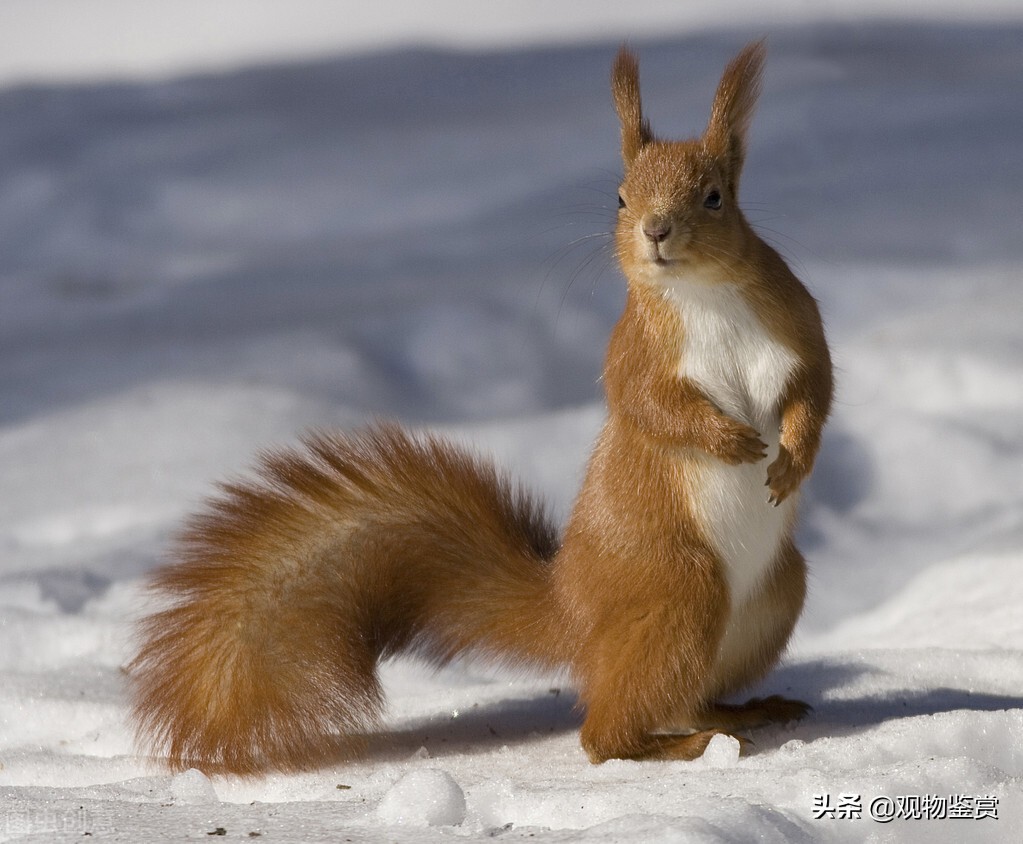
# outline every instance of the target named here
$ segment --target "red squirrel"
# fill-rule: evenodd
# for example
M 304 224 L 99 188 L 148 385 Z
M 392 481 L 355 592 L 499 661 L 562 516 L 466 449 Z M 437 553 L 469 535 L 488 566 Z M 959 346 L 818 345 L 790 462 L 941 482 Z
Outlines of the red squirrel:
M 779 659 L 804 603 L 806 567 L 792 539 L 798 489 L 814 464 L 832 397 L 832 366 L 816 302 L 778 254 L 754 233 L 737 204 L 747 130 L 758 95 L 765 48 L 749 44 L 724 70 L 703 137 L 676 142 L 656 138 L 642 112 L 637 59 L 623 47 L 613 64 L 612 93 L 620 123 L 623 172 L 615 244 L 628 289 L 625 309 L 611 336 L 604 371 L 608 414 L 564 533 L 560 537 L 541 505 L 487 462 L 439 439 L 380 424 L 357 433 L 313 433 L 297 448 L 265 455 L 253 481 L 229 483 L 187 527 L 172 563 L 154 574 L 151 585 L 163 607 L 140 622 L 141 647 L 129 668 L 139 742 L 173 767 L 243 775 L 309 769 L 353 754 L 382 711 L 379 661 L 406 652 L 439 666 L 463 654 L 510 665 L 569 669 L 585 711 L 580 741 L 590 759 L 696 759 L 714 735 L 804 716 L 807 705 L 775 696 L 738 705 L 719 702 L 762 678 Z

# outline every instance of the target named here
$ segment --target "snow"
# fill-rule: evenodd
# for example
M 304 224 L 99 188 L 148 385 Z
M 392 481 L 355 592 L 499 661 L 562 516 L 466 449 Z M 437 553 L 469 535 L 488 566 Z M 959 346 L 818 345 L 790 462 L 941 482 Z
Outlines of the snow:
M 907 17 L 905 4 L 781 4 L 769 20 L 740 4 L 686 4 L 686 15 L 630 25 L 613 4 L 599 4 L 585 27 L 536 14 L 466 18 L 457 2 L 439 3 L 420 41 L 459 49 L 411 47 L 415 16 L 388 26 L 370 9 L 343 34 L 321 14 L 280 16 L 281 4 L 251 3 L 250 27 L 229 27 L 228 2 L 189 43 L 191 4 L 93 2 L 87 27 L 73 2 L 8 0 L 0 16 L 0 411 L 0 841 L 142 840 L 393 841 L 509 840 L 570 841 L 1006 841 L 1023 839 L 1023 353 L 1021 265 L 1023 21 L 1016 4 L 982 3 L 953 15 L 937 5 Z M 800 539 L 812 565 L 809 603 L 785 662 L 751 694 L 799 696 L 815 708 L 804 723 L 753 732 L 751 754 L 720 737 L 697 762 L 588 764 L 578 744 L 579 715 L 566 678 L 504 674 L 470 663 L 436 673 L 403 661 L 384 666 L 388 725 L 361 761 L 304 774 L 248 780 L 169 772 L 136 754 L 125 720 L 124 673 L 145 572 L 161 559 L 175 530 L 219 478 L 244 472 L 257 451 L 317 426 L 356 426 L 382 414 L 478 445 L 566 513 L 601 416 L 598 366 L 623 296 L 605 233 L 614 214 L 617 131 L 606 87 L 611 56 L 624 35 L 640 53 L 649 114 L 666 134 L 698 131 L 723 63 L 746 39 L 768 31 L 770 58 L 743 184 L 747 211 L 821 299 L 838 369 L 838 403 L 805 501 Z M 967 819 L 872 821 L 890 797 L 908 815 L 921 801 Z
M 461 824 L 465 817 L 465 796 L 456 781 L 445 770 L 430 768 L 420 768 L 408 772 L 389 788 L 378 804 L 377 813 L 382 823 L 388 825 L 437 826 L 452 826 Z

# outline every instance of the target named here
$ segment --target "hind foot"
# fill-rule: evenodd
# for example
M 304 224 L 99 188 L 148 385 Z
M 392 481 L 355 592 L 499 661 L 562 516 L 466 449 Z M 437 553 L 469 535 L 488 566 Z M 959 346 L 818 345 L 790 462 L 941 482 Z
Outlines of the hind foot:
M 764 698 L 753 698 L 742 704 L 711 704 L 700 715 L 695 726 L 701 729 L 709 729 L 718 728 L 726 731 L 761 727 L 773 724 L 781 724 L 802 720 L 813 708 L 804 702 L 775 695 Z

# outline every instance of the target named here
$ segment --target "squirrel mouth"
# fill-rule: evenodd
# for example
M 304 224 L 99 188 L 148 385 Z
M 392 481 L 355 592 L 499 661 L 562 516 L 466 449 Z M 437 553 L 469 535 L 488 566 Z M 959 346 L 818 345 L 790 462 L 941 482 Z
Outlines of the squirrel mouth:
M 647 250 L 646 259 L 651 263 L 658 266 L 665 266 L 672 261 L 661 253 L 660 244 L 654 243 L 649 245 Z
M 669 267 L 680 263 L 687 259 L 685 255 L 666 255 L 663 249 L 664 244 L 656 243 L 652 243 L 647 246 L 645 258 L 652 265 L 661 268 Z

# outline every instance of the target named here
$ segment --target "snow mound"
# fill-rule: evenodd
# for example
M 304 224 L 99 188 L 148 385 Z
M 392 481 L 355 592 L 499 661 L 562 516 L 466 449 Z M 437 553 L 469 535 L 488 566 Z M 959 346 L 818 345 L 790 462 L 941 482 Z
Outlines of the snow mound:
M 420 826 L 455 826 L 461 824 L 465 818 L 466 806 L 465 795 L 455 780 L 445 771 L 433 767 L 411 771 L 398 780 L 384 795 L 377 809 L 378 818 L 386 824 Z

